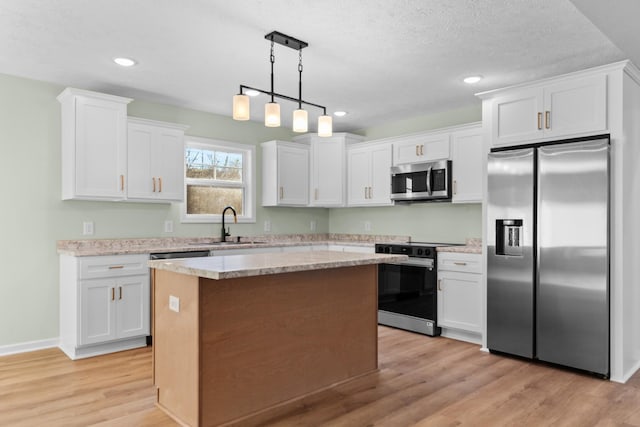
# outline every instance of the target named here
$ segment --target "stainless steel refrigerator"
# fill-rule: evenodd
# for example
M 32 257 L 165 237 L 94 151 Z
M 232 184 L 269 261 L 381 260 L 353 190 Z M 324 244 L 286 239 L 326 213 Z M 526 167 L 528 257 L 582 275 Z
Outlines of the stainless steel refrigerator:
M 487 331 L 487 345 L 490 350 L 536 359 L 580 369 L 607 376 L 609 372 L 609 140 L 607 136 L 585 141 L 553 144 L 503 150 L 490 153 L 488 165 L 488 196 Z

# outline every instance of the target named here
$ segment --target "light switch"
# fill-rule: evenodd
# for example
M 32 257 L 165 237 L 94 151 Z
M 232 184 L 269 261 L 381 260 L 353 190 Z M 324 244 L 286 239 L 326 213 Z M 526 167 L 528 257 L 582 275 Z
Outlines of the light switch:
M 317 227 L 317 223 L 316 220 L 311 220 L 310 223 L 310 229 L 311 231 L 315 231 Z
M 264 223 L 264 231 L 266 232 L 270 232 L 271 230 L 271 221 L 269 220 L 265 220 Z
M 179 297 L 178 297 L 171 295 L 169 297 L 169 308 L 171 311 L 178 312 L 180 311 L 180 301 Z
M 364 230 L 367 231 L 371 231 L 372 226 L 370 221 L 365 221 L 364 224 Z
M 164 231 L 167 233 L 172 233 L 173 231 L 173 221 L 171 220 L 166 220 L 164 223 Z

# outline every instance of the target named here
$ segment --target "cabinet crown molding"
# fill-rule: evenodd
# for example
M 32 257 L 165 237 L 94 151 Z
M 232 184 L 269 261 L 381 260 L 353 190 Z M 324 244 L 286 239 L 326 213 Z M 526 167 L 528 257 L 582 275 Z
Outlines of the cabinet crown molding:
M 80 96 L 85 96 L 93 98 L 101 99 L 114 102 L 119 102 L 125 104 L 129 103 L 134 100 L 131 98 L 124 97 L 97 92 L 86 90 L 68 87 L 56 97 L 59 102 L 62 102 L 71 97 Z

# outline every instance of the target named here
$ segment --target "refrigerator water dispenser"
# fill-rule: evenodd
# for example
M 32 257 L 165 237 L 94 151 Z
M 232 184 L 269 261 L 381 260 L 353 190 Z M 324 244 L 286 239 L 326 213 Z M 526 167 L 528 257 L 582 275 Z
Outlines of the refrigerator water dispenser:
M 500 219 L 496 221 L 496 255 L 515 256 L 522 256 L 523 241 L 523 237 L 522 233 L 523 229 L 523 219 Z

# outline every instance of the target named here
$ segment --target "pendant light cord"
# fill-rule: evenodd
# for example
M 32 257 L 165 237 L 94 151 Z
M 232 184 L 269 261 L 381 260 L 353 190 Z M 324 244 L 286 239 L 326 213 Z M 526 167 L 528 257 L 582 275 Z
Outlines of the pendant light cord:
M 272 38 L 271 43 L 270 57 L 271 69 L 271 102 L 274 103 L 274 64 L 275 60 L 274 49 L 274 42 Z
M 299 49 L 299 62 L 298 66 L 299 76 L 299 100 L 298 105 L 299 103 L 299 109 L 302 109 L 302 73 L 303 69 L 302 60 L 302 49 Z

